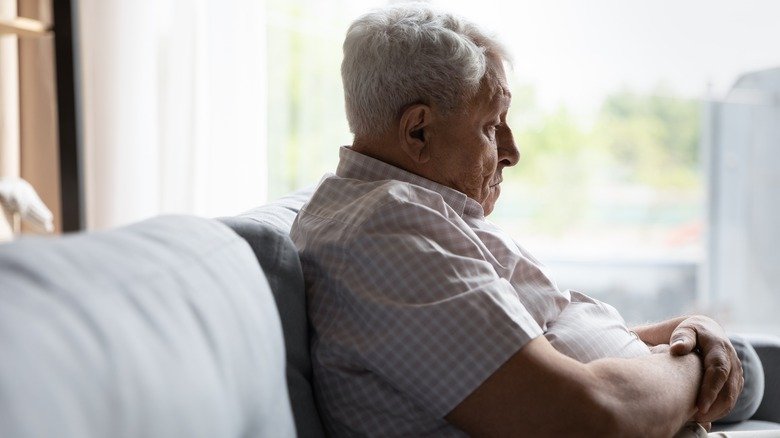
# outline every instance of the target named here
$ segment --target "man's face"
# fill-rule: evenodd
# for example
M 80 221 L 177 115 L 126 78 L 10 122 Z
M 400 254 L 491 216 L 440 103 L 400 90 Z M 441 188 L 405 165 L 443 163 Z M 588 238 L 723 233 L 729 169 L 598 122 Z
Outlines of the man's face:
M 491 214 L 499 194 L 503 168 L 515 165 L 520 157 L 506 118 L 511 101 L 511 94 L 507 87 L 505 74 L 502 66 L 494 66 L 493 77 L 484 80 L 478 95 L 467 106 L 466 111 L 455 111 L 452 115 L 440 119 L 435 128 L 435 134 L 431 140 L 433 146 L 431 160 L 433 180 L 462 192 L 482 205 L 485 215 Z

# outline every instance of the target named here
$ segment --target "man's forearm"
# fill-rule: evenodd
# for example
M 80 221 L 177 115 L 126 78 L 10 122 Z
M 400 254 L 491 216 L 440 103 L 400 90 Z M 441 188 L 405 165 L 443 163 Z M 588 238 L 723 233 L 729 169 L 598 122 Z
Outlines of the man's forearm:
M 682 316 L 670 319 L 665 321 L 638 326 L 632 328 L 632 331 L 636 333 L 642 341 L 649 345 L 669 344 L 672 333 L 679 324 L 685 320 L 689 316 Z
M 702 375 L 701 359 L 695 354 L 674 357 L 668 354 L 658 354 L 634 359 L 605 359 L 592 362 L 588 365 L 602 386 L 600 392 L 605 398 L 604 402 L 616 413 L 617 429 L 635 436 L 670 436 L 696 413 L 695 402 Z

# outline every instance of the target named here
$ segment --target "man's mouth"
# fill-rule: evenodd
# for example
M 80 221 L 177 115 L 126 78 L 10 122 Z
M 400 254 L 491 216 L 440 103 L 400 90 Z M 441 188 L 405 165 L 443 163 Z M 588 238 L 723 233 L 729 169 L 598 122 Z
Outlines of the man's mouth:
M 502 183 L 502 179 L 499 179 L 499 180 L 489 186 L 489 187 L 493 188 L 501 184 Z

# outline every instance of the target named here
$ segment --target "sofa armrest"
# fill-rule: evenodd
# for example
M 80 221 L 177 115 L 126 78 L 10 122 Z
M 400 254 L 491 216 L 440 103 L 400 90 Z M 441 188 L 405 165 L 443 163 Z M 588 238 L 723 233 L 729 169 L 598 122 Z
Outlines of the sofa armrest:
M 761 404 L 751 419 L 775 422 L 780 424 L 780 337 L 764 335 L 745 335 L 744 337 L 753 347 L 761 360 L 765 376 L 764 394 Z

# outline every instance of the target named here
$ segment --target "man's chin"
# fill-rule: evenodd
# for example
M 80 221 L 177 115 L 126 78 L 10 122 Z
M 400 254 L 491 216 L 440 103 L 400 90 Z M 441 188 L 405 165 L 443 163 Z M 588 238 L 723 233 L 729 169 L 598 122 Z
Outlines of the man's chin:
M 499 184 L 490 187 L 489 195 L 482 204 L 484 215 L 487 216 L 493 211 L 496 202 L 500 195 L 501 191 L 500 185 Z

